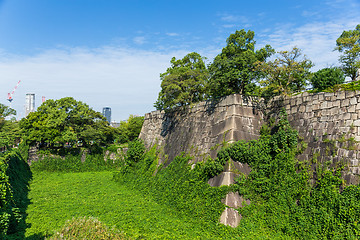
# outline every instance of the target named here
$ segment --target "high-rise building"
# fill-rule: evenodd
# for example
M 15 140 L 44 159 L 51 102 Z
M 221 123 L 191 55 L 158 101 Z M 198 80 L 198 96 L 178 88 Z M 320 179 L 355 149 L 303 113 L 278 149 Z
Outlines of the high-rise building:
M 25 112 L 25 118 L 30 112 L 34 112 L 35 110 L 35 94 L 27 93 L 29 94 L 26 94 Z
M 110 125 L 111 121 L 111 108 L 109 107 L 104 107 L 102 113 L 102 114 L 106 119 L 109 123 Z

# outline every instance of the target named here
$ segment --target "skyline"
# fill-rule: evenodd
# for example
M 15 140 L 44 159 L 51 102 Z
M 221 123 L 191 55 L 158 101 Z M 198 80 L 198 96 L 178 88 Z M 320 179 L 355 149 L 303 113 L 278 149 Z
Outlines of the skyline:
M 225 5 L 219 1 L 121 1 L 69 0 L 57 1 L 35 0 L 0 0 L 0 52 L 0 73 L 1 79 L 0 102 L 8 106 L 7 93 L 12 91 L 17 82 L 22 80 L 13 97 L 12 107 L 17 111 L 17 118 L 24 117 L 25 94 L 36 93 L 36 108 L 40 105 L 42 96 L 54 99 L 70 96 L 87 104 L 95 110 L 101 112 L 103 107 L 111 107 L 113 120 L 118 121 L 127 119 L 130 114 L 139 115 L 155 110 L 153 106 L 160 90 L 160 74 L 168 69 L 172 57 L 181 58 L 187 54 L 194 51 L 208 58 L 207 64 L 226 46 L 226 38 L 237 30 L 243 29 L 255 31 L 256 50 L 269 43 L 277 51 L 290 49 L 294 46 L 299 47 L 314 64 L 313 71 L 329 66 L 338 65 L 338 52 L 333 51 L 336 45 L 336 40 L 344 30 L 354 29 L 360 22 L 360 2 L 352 0 L 313 1 L 254 1 L 247 3 L 236 1 L 227 1 Z

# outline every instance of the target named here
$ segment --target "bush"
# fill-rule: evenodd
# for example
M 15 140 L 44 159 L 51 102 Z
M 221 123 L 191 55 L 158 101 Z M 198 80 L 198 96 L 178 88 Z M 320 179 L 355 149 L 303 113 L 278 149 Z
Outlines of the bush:
M 28 198 L 29 182 L 32 176 L 29 167 L 22 157 L 18 149 L 13 149 L 0 156 L 0 239 L 11 239 L 23 239 L 26 226 L 25 220 L 27 207 L 30 202 Z
M 81 159 L 82 158 L 81 154 L 73 155 L 69 154 L 64 157 L 57 156 L 51 155 L 45 155 L 38 161 L 32 163 L 31 168 L 34 171 L 62 172 L 79 172 L 98 171 L 111 170 L 115 169 L 123 164 L 123 159 L 109 160 L 104 160 L 104 154 L 90 154 L 86 155 L 85 161 L 83 163 Z
M 320 91 L 338 84 L 340 84 L 344 83 L 345 79 L 344 73 L 341 69 L 336 67 L 331 67 L 333 68 L 325 68 L 320 70 L 316 72 L 310 80 L 312 84 L 314 89 L 320 90 Z
M 91 217 L 83 217 L 81 218 L 74 218 L 70 221 L 67 221 L 63 228 L 52 237 L 51 236 L 50 240 L 71 239 L 82 239 L 103 240 L 117 240 L 128 239 L 125 235 L 114 229 L 110 229 L 105 225 L 95 218 Z

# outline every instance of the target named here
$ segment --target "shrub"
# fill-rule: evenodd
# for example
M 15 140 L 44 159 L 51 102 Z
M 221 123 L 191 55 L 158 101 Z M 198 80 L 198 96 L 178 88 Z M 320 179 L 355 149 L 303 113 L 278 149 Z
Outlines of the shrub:
M 32 176 L 29 167 L 22 157 L 18 149 L 13 149 L 0 156 L 0 239 L 10 239 L 23 239 L 26 226 L 25 221 L 26 214 L 25 212 L 29 203 L 28 194 L 29 189 L 28 184 Z
M 310 80 L 314 88 L 315 89 L 320 90 L 320 91 L 333 86 L 337 84 L 341 84 L 344 83 L 345 79 L 344 73 L 341 69 L 336 67 L 331 67 L 333 68 L 325 68 L 320 70 L 316 72 Z
M 31 168 L 34 171 L 62 172 L 79 172 L 98 171 L 111 170 L 115 169 L 123 164 L 123 160 L 119 159 L 115 160 L 109 160 L 105 161 L 103 154 L 87 154 L 84 162 L 81 161 L 81 154 L 73 155 L 69 154 L 64 157 L 53 155 L 45 155 L 38 161 L 32 163 Z
M 52 237 L 51 236 L 50 240 L 73 239 L 81 239 L 104 240 L 117 240 L 128 239 L 124 234 L 114 229 L 109 228 L 97 219 L 93 217 L 84 217 L 80 218 L 73 218 L 71 221 L 67 221 L 63 228 Z

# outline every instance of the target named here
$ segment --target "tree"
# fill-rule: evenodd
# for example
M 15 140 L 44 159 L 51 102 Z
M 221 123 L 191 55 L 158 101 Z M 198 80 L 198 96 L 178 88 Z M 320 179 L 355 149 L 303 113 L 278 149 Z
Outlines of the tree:
M 205 65 L 204 60 L 198 53 L 193 52 L 188 54 L 182 59 L 177 60 L 174 56 L 171 60 L 171 67 L 164 73 L 160 74 L 161 84 L 161 90 L 154 106 L 159 110 L 169 110 L 175 107 L 184 106 L 204 100 L 205 87 L 205 83 L 208 77 L 208 71 Z
M 0 103 L 0 147 L 2 147 L 12 145 L 19 139 L 19 130 L 17 122 L 14 120 L 5 120 L 6 117 L 17 114 L 16 113 L 16 111 L 5 105 Z
M 340 56 L 339 60 L 342 64 L 342 68 L 345 74 L 351 78 L 353 82 L 359 77 L 360 61 L 360 24 L 356 26 L 355 30 L 344 31 L 336 41 L 337 46 L 335 49 L 344 54 Z
M 269 44 L 259 50 L 255 51 L 255 47 L 254 32 L 249 30 L 247 32 L 243 29 L 229 36 L 227 40 L 227 46 L 223 48 L 221 53 L 215 57 L 215 58 L 209 69 L 211 75 L 208 86 L 209 88 L 209 93 L 212 98 L 216 98 L 229 95 L 234 93 L 238 93 L 247 95 L 251 95 L 255 87 L 255 80 L 259 78 L 260 72 L 255 69 L 255 63 L 259 61 L 262 62 L 266 60 L 274 51 Z
M 257 69 L 263 72 L 264 78 L 259 82 L 264 87 L 263 94 L 269 97 L 276 95 L 290 95 L 291 93 L 300 91 L 305 89 L 307 82 L 306 82 L 311 76 L 310 68 L 313 66 L 312 62 L 305 57 L 307 56 L 303 56 L 300 49 L 295 47 L 290 51 L 282 51 L 278 52 L 278 56 L 275 60 L 267 62 L 257 62 Z
M 76 143 L 81 142 L 85 147 L 89 147 L 91 145 L 102 145 L 113 142 L 113 131 L 101 113 L 95 111 L 85 104 L 70 97 L 66 97 L 58 100 L 54 100 L 50 99 L 45 102 L 38 108 L 36 112 L 31 113 L 25 118 L 20 121 L 20 125 L 25 141 L 30 145 L 35 145 L 38 143 L 41 145 L 46 145 L 51 148 L 57 145 L 63 146 L 64 143 L 69 143 L 74 146 Z
M 5 105 L 0 103 L 0 128 L 3 123 L 4 125 L 5 119 L 5 118 L 11 115 L 15 115 L 16 113 L 17 112 L 13 109 Z
M 340 68 L 334 67 L 330 68 L 325 68 L 320 70 L 313 74 L 312 79 L 311 77 L 310 81 L 314 88 L 319 90 L 323 90 L 329 87 L 331 87 L 337 84 L 341 84 L 345 82 L 345 77 L 343 72 Z
M 120 126 L 117 129 L 118 135 L 117 142 L 123 144 L 121 143 L 125 143 L 136 140 L 139 136 L 144 121 L 144 117 L 142 116 L 138 116 L 130 115 L 127 121 L 124 121 L 120 122 Z

